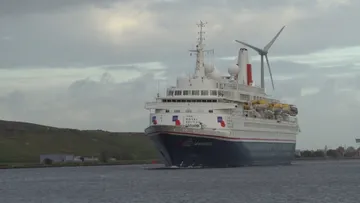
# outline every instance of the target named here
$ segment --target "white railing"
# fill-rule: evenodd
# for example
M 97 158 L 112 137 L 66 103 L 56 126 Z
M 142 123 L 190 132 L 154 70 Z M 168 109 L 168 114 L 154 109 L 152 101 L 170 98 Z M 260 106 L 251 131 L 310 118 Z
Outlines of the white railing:
M 249 115 L 249 113 L 253 110 L 244 110 L 242 114 L 240 115 L 243 117 L 248 120 L 265 120 L 278 121 L 278 119 L 274 118 L 276 117 L 272 118 L 258 117 L 247 116 L 245 115 Z M 280 123 L 297 123 L 297 119 L 292 120 L 294 121 L 290 120 L 279 120 L 279 124 Z M 238 116 L 241 114 L 237 114 Z
M 230 83 L 221 83 L 219 84 L 225 87 L 224 89 L 228 88 L 231 89 L 235 89 L 248 92 L 263 94 L 265 93 L 264 89 L 261 88 L 257 86 L 249 86 L 240 84 Z

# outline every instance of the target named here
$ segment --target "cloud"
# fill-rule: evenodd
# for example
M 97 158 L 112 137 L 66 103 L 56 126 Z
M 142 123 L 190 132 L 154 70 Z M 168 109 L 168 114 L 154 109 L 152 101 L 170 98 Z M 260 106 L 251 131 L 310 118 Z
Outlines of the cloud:
M 88 65 L 112 63 L 130 63 L 164 60 L 176 56 L 180 60 L 186 55 L 185 51 L 194 46 L 196 28 L 194 19 L 203 19 L 209 22 L 207 38 L 209 47 L 214 47 L 218 56 L 227 55 L 235 52 L 238 47 L 233 40 L 242 39 L 251 42 L 257 40 L 263 47 L 285 23 L 287 27 L 270 52 L 284 54 L 285 51 L 289 53 L 308 51 L 308 47 L 320 49 L 328 47 L 329 43 L 333 44 L 334 38 L 323 34 L 330 33 L 334 36 L 344 34 L 338 29 L 325 32 L 320 36 L 309 36 L 309 33 L 319 34 L 315 28 L 311 33 L 307 31 L 313 24 L 318 27 L 327 26 L 323 30 L 329 29 L 326 23 L 316 21 L 335 20 L 333 13 L 343 11 L 339 17 L 347 18 L 351 14 L 358 15 L 349 4 L 339 4 L 338 7 L 318 8 L 316 2 L 282 1 L 260 3 L 252 1 L 196 1 L 143 1 L 96 1 L 37 1 L 30 4 L 14 0 L 2 2 L 1 7 L 6 15 L 0 18 L 0 35 L 13 38 L 12 43 L 1 43 L 0 49 L 5 52 L 0 57 L 0 67 L 12 68 L 20 66 L 73 66 L 79 64 Z M 352 40 L 352 44 L 357 39 L 355 35 L 347 36 L 346 40 Z M 353 26 L 347 27 L 348 33 L 356 33 Z M 328 41 L 318 44 L 320 38 Z M 298 44 L 306 39 L 307 43 Z M 181 20 L 175 20 L 181 15 Z
M 174 85 L 176 76 L 193 73 L 195 60 L 187 51 L 195 47 L 198 20 L 208 21 L 206 29 L 206 49 L 215 48 L 215 59 L 207 57 L 207 61 L 213 61 L 220 72 L 226 74 L 229 66 L 234 63 L 236 53 L 241 46 L 233 40 L 239 39 L 261 47 L 267 44 L 283 25 L 287 26 L 268 53 L 275 81 L 275 91 L 270 90 L 271 85 L 266 69 L 266 87 L 269 94 L 299 105 L 302 131 L 298 138 L 298 148 L 322 148 L 325 144 L 335 147 L 341 144 L 352 145 L 354 137 L 359 130 L 356 123 L 359 106 L 360 70 L 358 34 L 360 30 L 356 25 L 359 14 L 360 2 L 353 0 L 316 0 L 312 1 L 284 0 L 271 1 L 235 0 L 200 1 L 180 0 L 106 0 L 102 1 L 88 0 L 35 0 L 30 2 L 17 0 L 0 1 L 0 108 L 3 119 L 28 121 L 63 127 L 112 130 L 117 131 L 142 131 L 148 122 L 148 112 L 143 109 L 145 101 L 150 101 L 157 92 L 158 80 L 161 80 L 161 89 L 166 85 Z M 259 57 L 254 51 L 250 50 L 255 81 L 259 84 Z
M 106 129 L 112 131 L 138 131 L 145 128 L 148 121 L 147 113 L 144 108 L 144 100 L 149 100 L 156 94 L 157 88 L 157 84 L 154 73 L 149 73 L 124 82 L 115 82 L 116 79 L 109 73 L 105 73 L 97 80 L 87 78 L 74 81 L 67 89 L 49 89 L 41 91 L 14 91 L 9 93 L 0 100 L 2 115 L 2 119 L 18 120 L 22 120 L 61 127 L 67 127 L 85 129 Z M 51 92 L 51 90 L 56 90 L 56 92 Z

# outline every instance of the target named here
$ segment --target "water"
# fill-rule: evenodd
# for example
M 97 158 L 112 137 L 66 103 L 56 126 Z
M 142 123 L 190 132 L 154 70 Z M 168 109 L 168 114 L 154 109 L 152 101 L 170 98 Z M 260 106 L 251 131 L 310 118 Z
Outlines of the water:
M 260 167 L 252 167 L 221 169 L 164 170 L 144 170 L 144 166 L 119 166 L 60 168 L 0 170 L 0 203 L 116 203 L 141 203 L 168 203 L 172 202 L 185 203 L 189 202 L 223 203 L 228 202 L 235 203 L 278 203 L 289 202 L 294 203 L 303 202 L 316 203 L 320 202 L 333 203 L 360 203 L 360 161 L 351 160 L 347 161 L 305 161 L 297 162 L 290 166 Z

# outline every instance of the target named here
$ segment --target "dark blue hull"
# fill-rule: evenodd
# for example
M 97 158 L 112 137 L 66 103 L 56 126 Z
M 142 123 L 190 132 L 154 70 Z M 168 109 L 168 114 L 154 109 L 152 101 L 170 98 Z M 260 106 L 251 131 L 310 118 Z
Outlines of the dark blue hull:
M 233 167 L 253 165 L 277 165 L 290 164 L 294 157 L 295 147 L 295 143 L 268 142 L 230 141 L 204 137 L 197 137 L 193 136 L 169 133 L 158 133 L 150 135 L 150 137 L 156 146 L 166 166 L 184 166 L 223 167 Z

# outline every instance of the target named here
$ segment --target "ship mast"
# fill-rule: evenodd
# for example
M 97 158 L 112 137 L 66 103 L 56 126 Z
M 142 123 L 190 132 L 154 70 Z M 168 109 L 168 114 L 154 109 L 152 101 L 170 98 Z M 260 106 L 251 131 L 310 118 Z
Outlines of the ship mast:
M 201 22 L 196 25 L 200 28 L 200 31 L 197 33 L 199 34 L 198 43 L 195 50 L 190 50 L 190 52 L 195 52 L 196 54 L 196 62 L 195 73 L 193 77 L 194 78 L 203 77 L 205 76 L 204 63 L 204 53 L 207 52 L 213 52 L 213 50 L 204 50 L 204 46 L 203 42 L 205 39 L 202 35 L 206 33 L 202 29 L 206 26 L 207 22 L 199 21 Z

